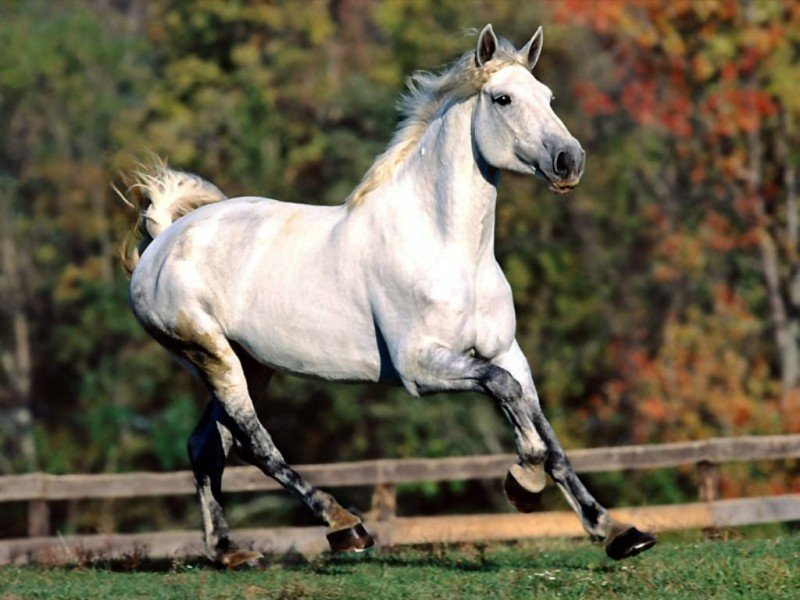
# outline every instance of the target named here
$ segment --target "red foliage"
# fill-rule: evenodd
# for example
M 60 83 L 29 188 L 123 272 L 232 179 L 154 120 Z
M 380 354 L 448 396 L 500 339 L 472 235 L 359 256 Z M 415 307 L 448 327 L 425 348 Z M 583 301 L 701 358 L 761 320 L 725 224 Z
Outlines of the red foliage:
M 601 115 L 606 115 L 614 113 L 617 109 L 616 105 L 608 94 L 602 91 L 596 86 L 590 83 L 577 83 L 572 86 L 572 90 L 580 100 L 586 114 L 591 117 Z
M 656 121 L 656 91 L 655 82 L 651 81 L 634 81 L 623 88 L 621 95 L 621 105 L 628 113 L 633 118 L 638 122 L 644 125 L 653 125 Z
M 745 24 L 738 3 L 726 2 L 699 5 L 688 1 L 639 3 L 612 1 L 598 3 L 579 0 L 568 0 L 557 6 L 556 17 L 560 22 L 584 26 L 597 33 L 617 64 L 615 88 L 604 91 L 591 84 L 578 84 L 575 90 L 589 116 L 612 114 L 615 104 L 611 98 L 620 98 L 617 108 L 640 125 L 661 127 L 672 136 L 686 139 L 696 133 L 692 121 L 703 122 L 704 128 L 718 136 L 730 136 L 757 130 L 763 119 L 775 114 L 776 106 L 770 95 L 750 79 L 757 76 L 758 67 L 781 40 L 782 25 L 774 22 Z M 731 59 L 723 60 L 711 42 L 721 40 L 738 50 Z
M 647 205 L 644 216 L 652 226 L 651 281 L 668 289 L 700 289 L 705 305 L 675 302 L 666 319 L 657 347 L 645 344 L 641 336 L 630 336 L 609 350 L 620 377 L 604 387 L 605 399 L 613 406 L 624 398 L 636 398 L 634 434 L 638 440 L 700 437 L 713 433 L 749 432 L 773 428 L 764 405 L 776 406 L 780 388 L 769 365 L 769 353 L 757 350 L 763 331 L 753 311 L 731 284 L 710 271 L 710 265 L 720 265 L 717 257 L 736 252 L 744 254 L 759 250 L 766 234 L 781 228 L 774 225 L 782 208 L 765 209 L 766 202 L 782 203 L 782 174 L 769 164 L 769 150 L 764 148 L 754 161 L 753 142 L 764 145 L 765 132 L 774 130 L 789 97 L 778 101 L 773 83 L 783 73 L 772 64 L 779 56 L 788 70 L 796 49 L 787 38 L 800 21 L 800 3 L 787 0 L 755 12 L 736 1 L 697 2 L 681 0 L 640 2 L 567 0 L 557 5 L 556 16 L 560 22 L 590 30 L 615 67 L 604 84 L 582 83 L 573 87 L 587 114 L 638 126 L 660 137 L 669 153 L 664 159 L 679 172 L 679 180 L 689 182 L 698 204 L 681 204 L 684 198 L 674 199 L 678 209 Z M 794 414 L 800 414 L 800 391 L 782 403 L 796 403 Z M 787 424 L 787 428 L 800 428 L 799 416 Z M 686 219 L 691 213 L 701 218 Z

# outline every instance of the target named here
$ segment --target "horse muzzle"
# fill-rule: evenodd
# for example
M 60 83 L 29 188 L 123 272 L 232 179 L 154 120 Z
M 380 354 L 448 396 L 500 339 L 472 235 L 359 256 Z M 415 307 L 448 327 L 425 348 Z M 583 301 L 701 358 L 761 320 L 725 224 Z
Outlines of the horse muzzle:
M 573 139 L 558 147 L 552 154 L 552 171 L 547 173 L 550 184 L 550 189 L 557 193 L 565 193 L 571 190 L 577 186 L 583 174 L 585 165 L 585 152 L 577 141 Z

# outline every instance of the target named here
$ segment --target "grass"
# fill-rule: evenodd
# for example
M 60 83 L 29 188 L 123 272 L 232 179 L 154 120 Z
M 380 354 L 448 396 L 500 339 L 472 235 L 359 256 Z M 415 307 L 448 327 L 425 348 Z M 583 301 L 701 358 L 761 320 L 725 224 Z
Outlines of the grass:
M 218 570 L 199 562 L 160 562 L 137 559 L 69 568 L 0 567 L 0 598 L 7 600 L 19 598 L 276 598 L 368 598 L 372 599 L 471 598 L 800 598 L 800 536 L 796 533 L 735 530 L 710 541 L 700 532 L 663 535 L 658 546 L 644 555 L 618 563 L 605 558 L 601 547 L 584 540 L 547 540 L 505 545 L 412 548 L 376 551 L 363 555 L 327 555 L 308 561 L 298 557 L 268 562 L 258 568 L 233 571 Z

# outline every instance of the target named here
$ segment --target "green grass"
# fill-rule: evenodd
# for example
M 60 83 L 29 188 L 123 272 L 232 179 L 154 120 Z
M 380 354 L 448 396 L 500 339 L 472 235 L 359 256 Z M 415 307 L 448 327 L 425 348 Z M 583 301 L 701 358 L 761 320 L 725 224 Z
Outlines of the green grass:
M 417 548 L 377 551 L 364 555 L 323 556 L 310 561 L 285 559 L 254 569 L 224 572 L 199 563 L 160 563 L 135 560 L 76 568 L 0 567 L 0 599 L 17 598 L 355 598 L 415 600 L 421 598 L 800 598 L 800 535 L 793 533 L 768 534 L 762 531 L 746 533 L 736 532 L 716 541 L 706 540 L 700 532 L 665 535 L 652 551 L 628 561 L 616 562 L 605 559 L 602 548 L 587 541 L 562 540 L 542 541 L 505 545 Z

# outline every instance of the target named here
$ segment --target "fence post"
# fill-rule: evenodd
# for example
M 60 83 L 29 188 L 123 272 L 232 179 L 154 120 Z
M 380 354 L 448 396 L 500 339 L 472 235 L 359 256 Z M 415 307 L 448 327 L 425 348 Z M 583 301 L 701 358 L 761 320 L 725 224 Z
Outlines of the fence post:
M 48 502 L 42 499 L 37 499 L 28 501 L 28 536 L 33 537 L 48 536 L 50 533 L 50 510 Z
M 370 515 L 372 520 L 381 521 L 385 521 L 393 519 L 396 515 L 396 490 L 394 485 L 389 483 L 379 483 L 375 488 L 372 497 Z
M 718 492 L 719 478 L 716 464 L 707 460 L 703 460 L 696 463 L 696 467 L 698 478 L 698 493 L 700 501 L 709 502 L 715 501 L 718 496 Z

